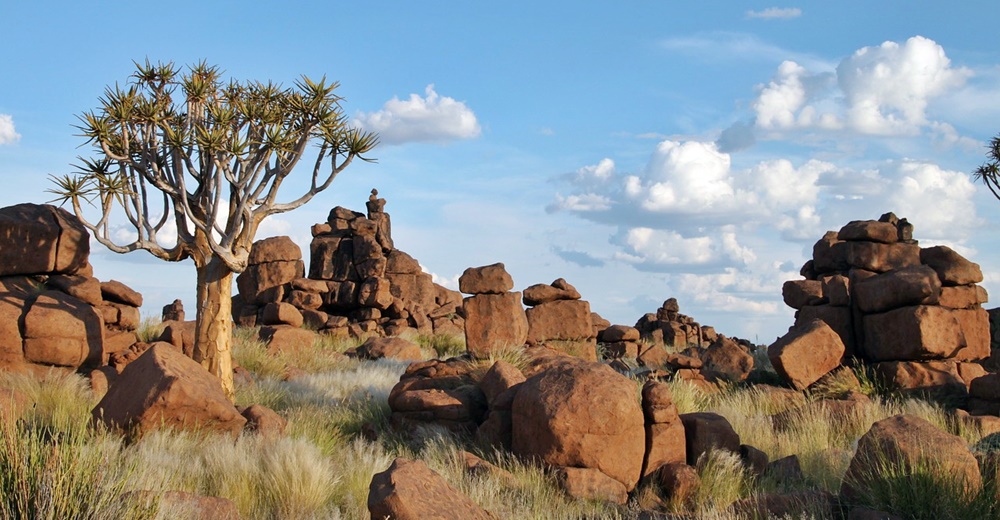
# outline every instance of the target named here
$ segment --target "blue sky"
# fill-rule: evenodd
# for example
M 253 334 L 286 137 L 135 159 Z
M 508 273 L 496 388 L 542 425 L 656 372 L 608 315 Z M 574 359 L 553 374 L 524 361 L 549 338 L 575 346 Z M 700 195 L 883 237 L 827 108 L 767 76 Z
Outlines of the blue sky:
M 309 205 L 267 223 L 259 237 L 287 233 L 308 251 L 309 228 L 338 204 L 360 210 L 372 186 L 387 198 L 397 245 L 417 258 L 439 281 L 452 287 L 465 267 L 504 261 L 519 288 L 564 277 L 578 288 L 594 309 L 615 323 L 631 324 L 669 297 L 678 297 L 682 312 L 727 334 L 769 343 L 792 323 L 792 311 L 781 304 L 780 283 L 795 276 L 823 231 L 890 211 L 913 222 L 922 245 L 949 244 L 983 266 L 987 289 L 1000 291 L 1000 263 L 996 263 L 1000 203 L 968 175 L 984 158 L 984 142 L 1000 131 L 1000 56 L 990 2 L 890 2 L 826 2 L 783 4 L 740 2 L 507 2 L 491 4 L 447 2 L 293 2 L 173 2 L 166 10 L 143 2 L 10 2 L 2 8 L 3 44 L 0 48 L 0 205 L 47 201 L 48 174 L 66 174 L 77 155 L 88 152 L 72 126 L 78 113 L 94 108 L 106 85 L 126 82 L 134 60 L 215 63 L 235 78 L 292 82 L 301 74 L 340 80 L 345 109 L 356 123 L 382 133 L 377 163 L 352 166 Z M 144 293 L 146 315 L 177 297 L 193 305 L 194 273 L 191 264 L 169 265 L 141 252 L 117 256 L 95 245 L 92 261 L 99 279 L 119 279 Z

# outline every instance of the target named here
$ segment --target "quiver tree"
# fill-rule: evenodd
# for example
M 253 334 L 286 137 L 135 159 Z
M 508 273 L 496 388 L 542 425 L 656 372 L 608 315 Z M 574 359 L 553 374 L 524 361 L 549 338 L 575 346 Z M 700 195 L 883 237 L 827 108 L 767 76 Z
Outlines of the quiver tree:
M 1000 136 L 992 138 L 987 148 L 987 155 L 988 161 L 977 168 L 974 172 L 974 178 L 983 182 L 997 199 L 1000 199 Z
M 349 126 L 335 91 L 339 84 L 302 78 L 290 89 L 272 83 L 223 81 L 219 69 L 201 62 L 183 72 L 171 63 L 138 64 L 126 87 L 108 87 L 97 109 L 79 116 L 82 135 L 95 149 L 95 158 L 81 158 L 75 174 L 53 178 L 58 201 L 71 203 L 75 213 L 101 244 L 120 254 L 142 249 L 165 261 L 193 260 L 197 273 L 197 317 L 194 359 L 220 378 L 227 393 L 233 397 L 232 345 L 232 275 L 244 271 L 257 228 L 266 217 L 300 207 L 326 188 L 354 159 L 369 160 L 365 155 L 377 145 L 377 136 Z M 279 199 L 279 190 L 305 155 L 311 142 L 317 144 L 315 160 L 301 165 L 312 173 L 308 187 L 302 186 L 292 199 Z M 123 243 L 110 221 L 124 221 L 132 236 Z M 85 218 L 84 200 L 100 211 L 96 221 Z

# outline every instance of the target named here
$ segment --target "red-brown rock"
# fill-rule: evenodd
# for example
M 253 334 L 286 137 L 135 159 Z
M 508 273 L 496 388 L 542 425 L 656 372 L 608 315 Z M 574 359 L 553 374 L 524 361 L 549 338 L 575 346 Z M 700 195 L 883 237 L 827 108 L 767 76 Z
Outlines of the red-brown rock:
M 939 475 L 945 474 L 963 484 L 972 493 L 980 488 L 982 480 L 977 460 L 960 437 L 946 433 L 924 419 L 910 415 L 898 415 L 874 423 L 869 431 L 861 438 L 842 485 L 841 496 L 853 503 L 868 493 L 869 487 L 884 477 L 887 468 L 896 468 L 898 473 L 911 471 L 914 466 L 918 465 Z
M 989 358 L 991 353 L 991 338 L 988 312 L 982 308 L 978 308 L 953 310 L 952 312 L 958 321 L 965 340 L 965 347 L 961 348 L 953 357 L 956 361 L 981 361 Z
M 527 309 L 526 314 L 528 325 L 528 333 L 526 341 L 530 344 L 541 344 L 551 340 L 562 340 L 577 341 L 592 338 L 593 328 L 590 318 L 590 306 L 588 302 L 580 300 L 560 300 L 546 303 Z
M 525 312 L 521 305 L 519 292 L 499 294 L 479 294 L 464 299 L 463 304 L 465 319 L 465 333 L 467 349 L 474 357 L 485 358 L 495 351 L 524 345 L 528 334 L 528 324 Z
M 776 371 L 796 389 L 803 390 L 840 365 L 845 349 L 844 345 L 839 335 L 823 321 L 815 319 L 805 324 L 793 326 L 791 330 L 768 348 L 768 356 Z
M 785 304 L 794 309 L 800 309 L 806 306 L 819 305 L 827 302 L 823 293 L 823 283 L 817 280 L 791 280 L 784 282 L 782 288 L 782 294 Z
M 143 298 L 140 293 L 132 289 L 123 283 L 115 280 L 111 280 L 106 282 L 101 282 L 100 287 L 102 296 L 104 300 L 134 307 L 142 307 Z
M 437 473 L 427 467 L 423 461 L 396 458 L 388 469 L 373 476 L 370 486 L 367 504 L 372 519 L 415 520 L 435 519 L 448 520 L 487 520 L 496 518 L 452 486 Z
M 947 246 L 937 246 L 921 249 L 920 258 L 922 263 L 928 265 L 936 271 L 943 284 L 948 286 L 963 285 L 979 283 L 983 281 L 983 275 L 979 265 L 968 260 Z
M 560 300 L 579 300 L 581 297 L 580 293 L 571 285 L 561 278 L 554 281 L 551 285 L 547 284 L 538 284 L 530 286 L 523 291 L 523 301 L 525 305 L 532 306 Z
M 702 371 L 711 379 L 738 382 L 745 380 L 749 375 L 753 367 L 753 357 L 734 341 L 727 338 L 721 338 L 710 346 L 702 353 L 701 358 L 703 365 Z
M 847 242 L 847 261 L 850 266 L 865 270 L 879 273 L 910 266 L 920 265 L 920 248 L 917 244 L 901 243 L 886 244 L 875 242 Z
M 294 262 L 302 259 L 302 252 L 298 245 L 287 236 L 275 236 L 256 241 L 253 243 L 248 260 L 248 265 L 254 265 L 273 262 Z
M 296 307 L 289 303 L 281 302 L 269 303 L 263 307 L 262 322 L 265 325 L 288 325 L 294 327 L 301 327 L 304 323 L 304 318 L 301 312 Z
M 479 267 L 471 267 L 465 270 L 459 279 L 459 285 L 461 293 L 470 294 L 502 294 L 514 288 L 513 280 L 507 272 L 503 263 L 497 263 L 491 265 Z
M 849 241 L 871 241 L 889 244 L 897 242 L 898 238 L 898 231 L 896 225 L 888 222 L 882 222 L 871 220 L 865 221 L 851 221 L 840 230 L 837 236 L 838 240 Z
M 960 323 L 955 311 L 937 306 L 922 305 L 896 309 L 885 313 L 864 316 L 865 351 L 869 359 L 877 361 L 900 360 L 926 360 L 951 358 L 961 349 L 966 346 L 966 340 Z
M 242 410 L 241 414 L 246 420 L 245 430 L 254 433 L 271 438 L 275 438 L 284 436 L 287 425 L 287 421 L 271 409 L 259 404 L 254 404 Z
M 643 387 L 642 396 L 642 403 L 646 425 L 646 452 L 642 475 L 646 477 L 658 471 L 661 466 L 673 463 L 682 463 L 686 461 L 686 439 L 683 426 L 676 406 L 672 401 L 672 394 L 668 385 L 650 379 Z
M 695 466 L 699 458 L 703 454 L 714 449 L 723 449 L 735 454 L 739 454 L 741 442 L 739 436 L 726 418 L 718 414 L 709 412 L 698 412 L 679 415 L 684 426 L 686 441 L 687 464 Z
M 97 365 L 102 361 L 104 335 L 105 331 L 102 318 L 91 306 L 80 300 L 59 291 L 45 291 L 34 300 L 24 314 L 24 358 L 28 361 L 43 364 L 76 368 L 87 362 Z
M 538 374 L 530 377 L 520 386 L 512 407 L 513 452 L 519 456 L 542 461 L 550 465 L 594 468 L 625 485 L 627 491 L 633 489 L 640 478 L 644 455 L 645 438 L 643 412 L 635 394 L 635 384 L 605 365 L 566 358 L 561 358 Z
M 681 462 L 667 464 L 661 467 L 656 474 L 656 480 L 666 499 L 677 504 L 692 505 L 701 482 L 697 469 Z
M 851 308 L 827 305 L 805 307 L 797 312 L 794 326 L 803 325 L 815 319 L 819 319 L 831 327 L 839 336 L 845 347 L 845 358 L 855 355 L 857 351 L 854 326 L 854 318 Z
M 274 326 L 265 326 L 260 328 L 259 335 L 260 340 L 266 343 L 268 351 L 273 352 L 293 352 L 298 350 L 311 348 L 315 341 L 319 338 L 318 334 L 312 331 L 297 327 L 293 327 L 288 325 L 278 325 Z
M 75 274 L 87 265 L 90 249 L 89 234 L 77 218 L 64 210 L 53 206 L 24 203 L 0 209 L 0 243 L 5 244 L 0 254 L 0 276 L 59 273 L 66 274 Z
M 162 428 L 196 428 L 226 432 L 236 436 L 243 428 L 246 422 L 226 396 L 218 379 L 209 373 L 199 364 L 172 347 L 156 344 L 127 366 L 92 412 L 94 421 L 123 431 L 132 436 L 138 436 Z
M 419 345 L 410 341 L 396 337 L 389 337 L 385 338 L 371 337 L 364 342 L 357 350 L 358 358 L 374 360 L 385 358 L 407 360 L 420 360 L 425 358 Z
M 941 291 L 941 282 L 932 268 L 922 265 L 897 269 L 865 279 L 853 286 L 853 302 L 863 313 L 880 313 L 902 307 L 918 305 L 932 305 L 938 303 Z
M 561 467 L 556 472 L 556 479 L 560 486 L 569 496 L 577 499 L 606 501 L 623 505 L 628 501 L 628 494 L 624 484 L 606 475 L 597 469 L 589 468 Z
M 103 303 L 101 283 L 96 278 L 77 275 L 55 275 L 49 277 L 46 283 L 47 286 L 70 295 L 91 305 L 97 306 Z

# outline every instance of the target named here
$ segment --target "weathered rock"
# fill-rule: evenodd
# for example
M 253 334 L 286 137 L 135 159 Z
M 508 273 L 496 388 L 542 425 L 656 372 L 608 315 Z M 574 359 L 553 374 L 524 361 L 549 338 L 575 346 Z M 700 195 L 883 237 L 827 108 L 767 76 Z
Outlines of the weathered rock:
M 526 314 L 528 325 L 528 333 L 526 341 L 532 345 L 545 343 L 550 340 L 585 340 L 591 338 L 593 333 L 593 327 L 590 318 L 590 307 L 588 302 L 580 300 L 560 300 L 538 305 L 527 309 Z
M 725 417 L 715 413 L 707 412 L 698 412 L 679 415 L 684 426 L 686 441 L 687 463 L 692 466 L 696 465 L 699 458 L 703 454 L 713 449 L 723 449 L 735 454 L 739 454 L 741 442 L 739 436 Z
M 965 346 L 957 351 L 952 358 L 957 361 L 978 361 L 988 359 L 991 353 L 990 343 L 991 339 L 988 313 L 982 308 L 953 310 L 952 312 L 958 322 L 965 340 Z
M 272 410 L 262 405 L 254 404 L 242 410 L 241 414 L 247 421 L 244 430 L 271 438 L 275 438 L 284 436 L 288 421 Z
M 820 305 L 827 302 L 823 293 L 823 283 L 817 280 L 790 280 L 785 282 L 782 287 L 782 294 L 785 304 L 795 309 L 800 309 L 806 306 L 816 305 Z
M 512 388 L 524 382 L 526 379 L 522 372 L 515 366 L 503 360 L 497 360 L 486 373 L 479 382 L 479 387 L 483 392 L 491 408 L 495 408 L 498 406 L 504 407 L 502 404 L 497 402 L 498 398 L 506 393 Z M 512 403 L 507 403 L 505 408 L 509 409 Z M 512 398 L 514 394 L 507 394 Z
M 260 328 L 259 335 L 260 340 L 266 343 L 268 351 L 273 352 L 294 352 L 303 349 L 311 348 L 312 346 L 319 338 L 318 334 L 312 331 L 297 327 L 293 327 L 289 325 L 277 325 L 273 326 L 265 326 Z
M 925 420 L 911 415 L 898 415 L 874 423 L 869 431 L 859 440 L 857 449 L 845 476 L 840 495 L 850 502 L 857 502 L 860 497 L 868 496 L 870 486 L 885 477 L 887 469 L 897 469 L 897 474 L 912 471 L 915 467 L 954 479 L 971 492 L 978 490 L 982 482 L 978 462 L 960 437 L 946 433 Z
M 837 240 L 850 241 L 871 241 L 889 244 L 897 242 L 898 238 L 898 231 L 896 225 L 892 223 L 868 220 L 866 221 L 851 221 L 840 230 L 837 236 Z
M 467 349 L 474 357 L 485 358 L 495 351 L 525 345 L 528 333 L 528 324 L 526 314 L 520 303 L 521 293 L 514 292 L 501 294 L 479 294 L 464 299 L 463 308 L 465 319 L 465 334 Z
M 920 248 L 917 244 L 901 243 L 886 244 L 875 242 L 847 242 L 847 261 L 850 266 L 879 273 L 910 266 L 920 265 Z
M 480 267 L 471 267 L 465 270 L 459 279 L 459 285 L 461 293 L 470 294 L 502 294 L 514 288 L 513 280 L 507 272 L 503 263 L 498 263 Z
M 742 499 L 733 504 L 730 510 L 735 517 L 740 518 L 834 518 L 838 509 L 837 502 L 834 496 L 828 492 L 820 490 L 803 490 L 783 493 L 769 493 Z
M 697 469 L 684 463 L 671 463 L 660 467 L 656 474 L 656 480 L 666 499 L 677 504 L 691 505 L 701 484 Z
M 385 358 L 407 360 L 417 360 L 424 359 L 424 356 L 417 344 L 401 338 L 395 337 L 381 338 L 373 337 L 366 340 L 357 350 L 358 358 L 374 360 Z
M 680 419 L 677 408 L 672 401 L 672 394 L 668 385 L 649 379 L 643 387 L 642 396 L 642 403 L 646 427 L 646 451 L 642 474 L 644 478 L 649 476 L 659 470 L 663 465 L 674 463 L 682 463 L 686 461 L 686 439 L 683 425 Z
M 101 282 L 100 287 L 103 299 L 107 301 L 123 304 L 133 307 L 141 307 L 144 299 L 140 293 L 132 289 L 123 283 L 115 280 L 111 280 L 106 282 Z
M 807 323 L 795 326 L 784 336 L 780 338 L 768 348 L 768 356 L 777 373 L 799 390 L 803 390 L 840 365 L 845 349 L 844 345 L 839 335 L 826 323 L 817 318 Z
M 556 479 L 560 486 L 569 496 L 577 499 L 606 501 L 623 505 L 628 501 L 628 495 L 625 485 L 596 469 L 590 468 L 562 467 L 556 471 Z
M 179 299 L 175 299 L 172 303 L 163 307 L 161 315 L 161 321 L 184 321 L 184 311 L 182 301 Z
M 941 306 L 956 309 L 971 309 L 988 302 L 988 296 L 986 292 L 982 287 L 975 285 L 963 285 L 959 286 L 950 286 L 942 287 L 938 303 Z
M 636 328 L 623 325 L 611 325 L 603 330 L 599 337 L 600 341 L 609 343 L 618 342 L 636 342 L 640 340 L 640 332 Z
M 452 486 L 437 473 L 427 467 L 424 461 L 396 458 L 388 469 L 373 476 L 369 489 L 368 508 L 371 518 L 388 518 L 398 520 L 422 520 L 432 518 L 446 520 L 452 519 L 457 520 L 490 519 L 496 518 Z
M 801 326 L 815 319 L 819 319 L 829 325 L 832 330 L 838 334 L 845 346 L 845 359 L 857 354 L 857 344 L 855 336 L 854 317 L 851 308 L 827 305 L 805 307 L 797 312 L 794 326 Z
M 571 285 L 561 278 L 554 281 L 551 285 L 547 284 L 538 284 L 530 286 L 523 291 L 523 301 L 525 305 L 532 306 L 560 300 L 579 300 L 581 297 L 580 293 Z
M 104 301 L 102 295 L 101 284 L 96 278 L 77 275 L 53 275 L 48 278 L 46 285 L 52 288 L 68 294 L 89 304 L 95 306 L 101 305 Z
M 512 407 L 513 434 L 512 451 L 519 456 L 540 460 L 550 465 L 594 468 L 623 484 L 629 491 L 634 488 L 641 475 L 645 442 L 643 412 L 636 398 L 634 383 L 605 365 L 563 358 L 520 385 Z
M 864 316 L 865 352 L 869 359 L 877 361 L 900 360 L 926 360 L 951 358 L 967 344 L 959 321 L 953 311 L 937 306 L 921 305 L 896 309 L 885 313 Z
M 23 341 L 24 359 L 30 362 L 76 368 L 87 362 L 95 366 L 101 363 L 105 330 L 102 318 L 91 306 L 80 300 L 59 291 L 44 291 L 30 305 L 24 314 L 23 323 L 24 343 Z
M 765 472 L 770 461 L 768 455 L 761 450 L 753 446 L 741 443 L 740 447 L 739 456 L 745 467 L 753 477 L 758 478 L 762 477 Z
M 387 309 L 393 302 L 393 296 L 390 290 L 391 284 L 386 278 L 368 278 L 360 285 L 358 296 L 358 304 L 362 306 L 376 308 L 383 310 Z
M 140 436 L 151 431 L 163 428 L 195 428 L 227 432 L 236 437 L 247 423 L 224 394 L 220 381 L 196 362 L 185 356 L 177 349 L 156 343 L 135 360 L 128 364 L 115 383 L 92 411 L 94 421 L 123 431 L 132 436 Z
M 304 318 L 301 312 L 296 307 L 289 303 L 281 302 L 276 303 L 269 303 L 263 307 L 262 322 L 265 325 L 288 325 L 294 327 L 301 327 L 304 323 Z
M 964 395 L 967 391 L 965 382 L 958 371 L 958 363 L 950 360 L 917 362 L 913 361 L 898 361 L 875 363 L 873 366 L 877 376 L 895 388 L 906 391 L 919 391 L 949 395 Z
M 77 218 L 64 210 L 53 206 L 24 203 L 0 209 L 0 243 L 5 244 L 0 254 L 0 276 L 39 274 L 75 274 L 88 265 L 90 243 L 89 234 Z
M 248 260 L 248 265 L 254 265 L 273 262 L 294 262 L 302 259 L 302 252 L 298 245 L 293 242 L 289 236 L 275 236 L 256 241 L 253 243 Z
M 410 255 L 398 249 L 394 249 L 387 254 L 387 264 L 385 269 L 387 273 L 412 274 L 416 274 L 422 272 L 419 263 Z
M 841 275 L 834 275 L 830 276 L 824 276 L 821 281 L 823 297 L 827 299 L 829 305 L 843 307 L 851 305 L 850 286 L 850 282 L 848 277 Z
M 838 232 L 829 231 L 813 246 L 813 268 L 816 273 L 823 273 L 843 271 L 847 270 L 849 266 L 847 261 L 848 253 L 848 243 L 837 239 Z
M 927 266 L 921 265 L 897 269 L 868 278 L 853 286 L 854 302 L 863 313 L 880 313 L 902 307 L 918 305 L 934 305 L 939 301 L 941 290 L 941 283 L 933 269 Z
M 968 260 L 947 246 L 936 246 L 920 250 L 920 261 L 935 270 L 942 283 L 947 286 L 965 285 L 983 282 L 983 275 L 979 265 Z
M 702 372 L 712 379 L 720 379 L 732 382 L 739 382 L 746 379 L 753 367 L 753 357 L 749 354 L 734 341 L 727 338 L 721 338 L 705 350 L 701 356 L 703 364 Z
M 974 397 L 986 400 L 995 401 L 1000 401 L 1000 373 L 992 373 L 977 378 L 972 381 L 969 388 L 969 394 Z

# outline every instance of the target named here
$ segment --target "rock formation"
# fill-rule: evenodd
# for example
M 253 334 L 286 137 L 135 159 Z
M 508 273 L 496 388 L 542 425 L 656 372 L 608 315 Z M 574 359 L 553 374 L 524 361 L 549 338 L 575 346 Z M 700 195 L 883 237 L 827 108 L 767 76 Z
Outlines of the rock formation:
M 331 210 L 327 221 L 313 226 L 308 275 L 299 248 L 287 237 L 273 237 L 254 242 L 247 270 L 237 277 L 239 293 L 234 299 L 234 317 L 242 325 L 263 325 L 280 328 L 301 326 L 296 317 L 290 322 L 284 318 L 295 314 L 286 309 L 279 317 L 273 304 L 287 304 L 297 310 L 305 324 L 321 333 L 344 337 L 393 336 L 409 330 L 425 333 L 461 335 L 464 327 L 460 294 L 434 283 L 430 274 L 422 272 L 419 263 L 403 251 L 395 248 L 391 235 L 391 218 L 384 210 L 386 202 L 374 189 L 367 203 L 368 215 L 337 206 Z
M 89 234 L 76 217 L 61 209 L 48 205 L 20 204 L 0 209 L 0 312 L 0 367 L 7 370 L 37 372 L 56 366 L 71 370 L 90 369 L 106 364 L 111 355 L 129 348 L 136 340 L 135 332 L 139 326 L 142 298 L 140 294 L 117 281 L 101 282 L 93 276 L 93 270 L 89 263 Z
M 980 267 L 946 246 L 921 248 L 913 237 L 913 225 L 889 212 L 876 221 L 851 221 L 838 232 L 830 231 L 813 246 L 813 257 L 801 269 L 804 279 L 785 282 L 783 289 L 784 302 L 797 310 L 795 322 L 788 335 L 770 347 L 769 355 L 779 372 L 800 389 L 807 386 L 838 366 L 830 361 L 838 357 L 846 364 L 855 360 L 870 363 L 883 378 L 902 390 L 945 392 L 964 396 L 972 379 L 984 373 L 978 362 L 990 356 L 989 316 L 981 305 L 987 301 L 986 291 L 977 285 L 983 278 Z M 838 336 L 839 342 L 816 326 L 817 319 Z M 787 355 L 791 350 L 810 356 L 807 361 L 798 354 Z

